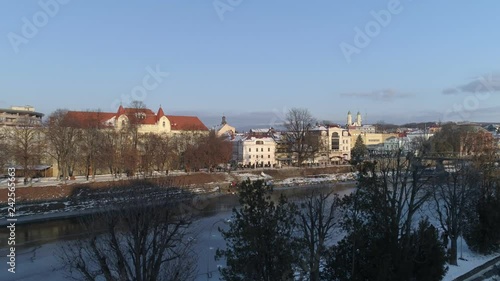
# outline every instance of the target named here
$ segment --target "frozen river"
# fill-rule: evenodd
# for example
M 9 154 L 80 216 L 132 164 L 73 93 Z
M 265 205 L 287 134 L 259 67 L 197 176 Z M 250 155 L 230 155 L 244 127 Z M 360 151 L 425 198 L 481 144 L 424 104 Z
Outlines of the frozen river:
M 0 233 L 1 253 L 0 280 L 22 280 L 39 281 L 48 280 L 57 281 L 67 280 L 66 273 L 61 267 L 57 257 L 57 252 L 61 245 L 78 236 L 79 231 L 77 222 L 73 219 L 58 220 L 42 222 L 31 224 L 18 225 L 16 229 L 16 243 L 21 244 L 16 247 L 16 274 L 7 272 L 8 267 L 6 260 L 6 232 L 4 228 Z M 204 209 L 204 213 L 193 223 L 193 229 L 196 234 L 194 252 L 198 254 L 198 275 L 196 280 L 219 280 L 217 265 L 223 265 L 224 261 L 214 261 L 215 249 L 224 247 L 225 243 L 218 231 L 218 227 L 226 228 L 225 221 L 231 218 L 233 207 L 238 205 L 237 198 L 233 196 L 227 196 L 217 199 Z M 298 200 L 308 193 L 308 188 L 302 188 L 295 189 L 289 189 L 283 192 L 287 194 L 291 200 Z M 353 183 L 347 183 L 335 187 L 335 191 L 340 194 L 350 193 L 353 189 Z M 326 191 L 332 187 L 321 187 Z

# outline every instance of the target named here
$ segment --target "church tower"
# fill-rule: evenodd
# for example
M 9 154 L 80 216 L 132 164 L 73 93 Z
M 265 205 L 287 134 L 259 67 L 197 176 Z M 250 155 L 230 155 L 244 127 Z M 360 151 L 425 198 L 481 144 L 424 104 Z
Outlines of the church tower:
M 352 116 L 350 111 L 348 111 L 347 118 L 347 126 L 351 126 L 352 124 Z
M 357 126 L 362 126 L 362 120 L 360 112 L 358 110 L 357 114 L 356 121 Z

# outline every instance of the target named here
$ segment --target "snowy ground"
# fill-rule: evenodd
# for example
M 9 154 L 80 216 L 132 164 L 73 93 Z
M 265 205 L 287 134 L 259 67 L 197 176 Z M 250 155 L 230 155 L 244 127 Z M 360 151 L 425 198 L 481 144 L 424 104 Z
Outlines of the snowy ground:
M 356 177 L 356 173 L 346 173 L 326 174 L 318 175 L 303 177 L 295 177 L 289 178 L 279 181 L 273 181 L 272 177 L 263 172 L 259 175 L 248 173 L 238 173 L 237 175 L 240 180 L 244 180 L 249 179 L 253 181 L 256 180 L 265 180 L 272 181 L 274 185 L 279 186 L 287 186 L 308 185 L 326 183 L 331 183 L 341 181 L 353 181 Z
M 500 253 L 485 256 L 476 254 L 471 251 L 466 244 L 466 242 L 459 238 L 458 245 L 458 255 L 459 259 L 458 262 L 458 266 L 453 266 L 449 265 L 449 268 L 447 273 L 443 280 L 444 281 L 450 281 L 466 273 L 483 264 L 499 255 Z M 462 250 L 460 245 L 463 243 Z M 494 278 L 489 281 L 495 280 Z M 462 257 L 462 259 L 459 258 Z

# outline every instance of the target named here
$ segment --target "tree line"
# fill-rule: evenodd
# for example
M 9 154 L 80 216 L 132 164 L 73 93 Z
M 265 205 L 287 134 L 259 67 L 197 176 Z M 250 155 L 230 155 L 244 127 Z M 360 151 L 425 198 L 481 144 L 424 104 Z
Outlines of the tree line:
M 119 130 L 102 123 L 99 111 L 91 112 L 85 120 L 79 120 L 69 115 L 67 110 L 59 109 L 49 115 L 44 123 L 34 123 L 28 118 L 20 118 L 16 127 L 5 127 L 0 130 L 0 165 L 15 164 L 22 166 L 25 178 L 39 176 L 32 167 L 44 163 L 56 163 L 59 169 L 59 177 L 64 179 L 77 175 L 84 175 L 88 178 L 93 178 L 98 174 L 111 174 L 118 176 L 124 173 L 130 176 L 140 173 L 145 176 L 149 176 L 155 173 L 167 174 L 169 170 L 184 169 L 188 171 L 194 171 L 202 168 L 213 169 L 220 163 L 228 163 L 232 155 L 232 146 L 230 142 L 216 136 L 214 132 L 198 133 L 191 131 L 186 131 L 176 134 L 139 133 L 140 120 L 130 119 L 126 126 Z

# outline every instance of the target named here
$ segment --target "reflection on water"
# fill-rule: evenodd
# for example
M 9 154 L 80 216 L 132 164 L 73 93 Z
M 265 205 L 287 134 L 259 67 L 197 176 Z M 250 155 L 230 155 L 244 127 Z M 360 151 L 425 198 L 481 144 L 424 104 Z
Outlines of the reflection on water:
M 65 218 L 32 223 L 16 224 L 16 247 L 20 249 L 36 246 L 55 241 L 71 240 L 82 235 L 82 227 L 80 226 L 78 218 Z M 239 205 L 237 196 L 228 194 L 209 198 L 195 197 L 191 202 L 184 210 L 194 213 L 198 218 L 205 217 L 210 217 L 216 215 L 217 213 L 227 211 Z M 295 201 L 299 200 L 311 192 L 311 190 L 324 191 L 328 191 L 335 190 L 336 193 L 343 194 L 350 193 L 354 186 L 353 182 L 333 187 L 330 185 L 326 185 L 322 187 L 308 187 L 292 188 L 281 190 L 276 190 L 271 198 L 276 201 L 281 193 L 285 194 L 291 201 Z M 6 227 L 0 228 L 0 248 L 8 247 L 7 240 L 9 233 Z

